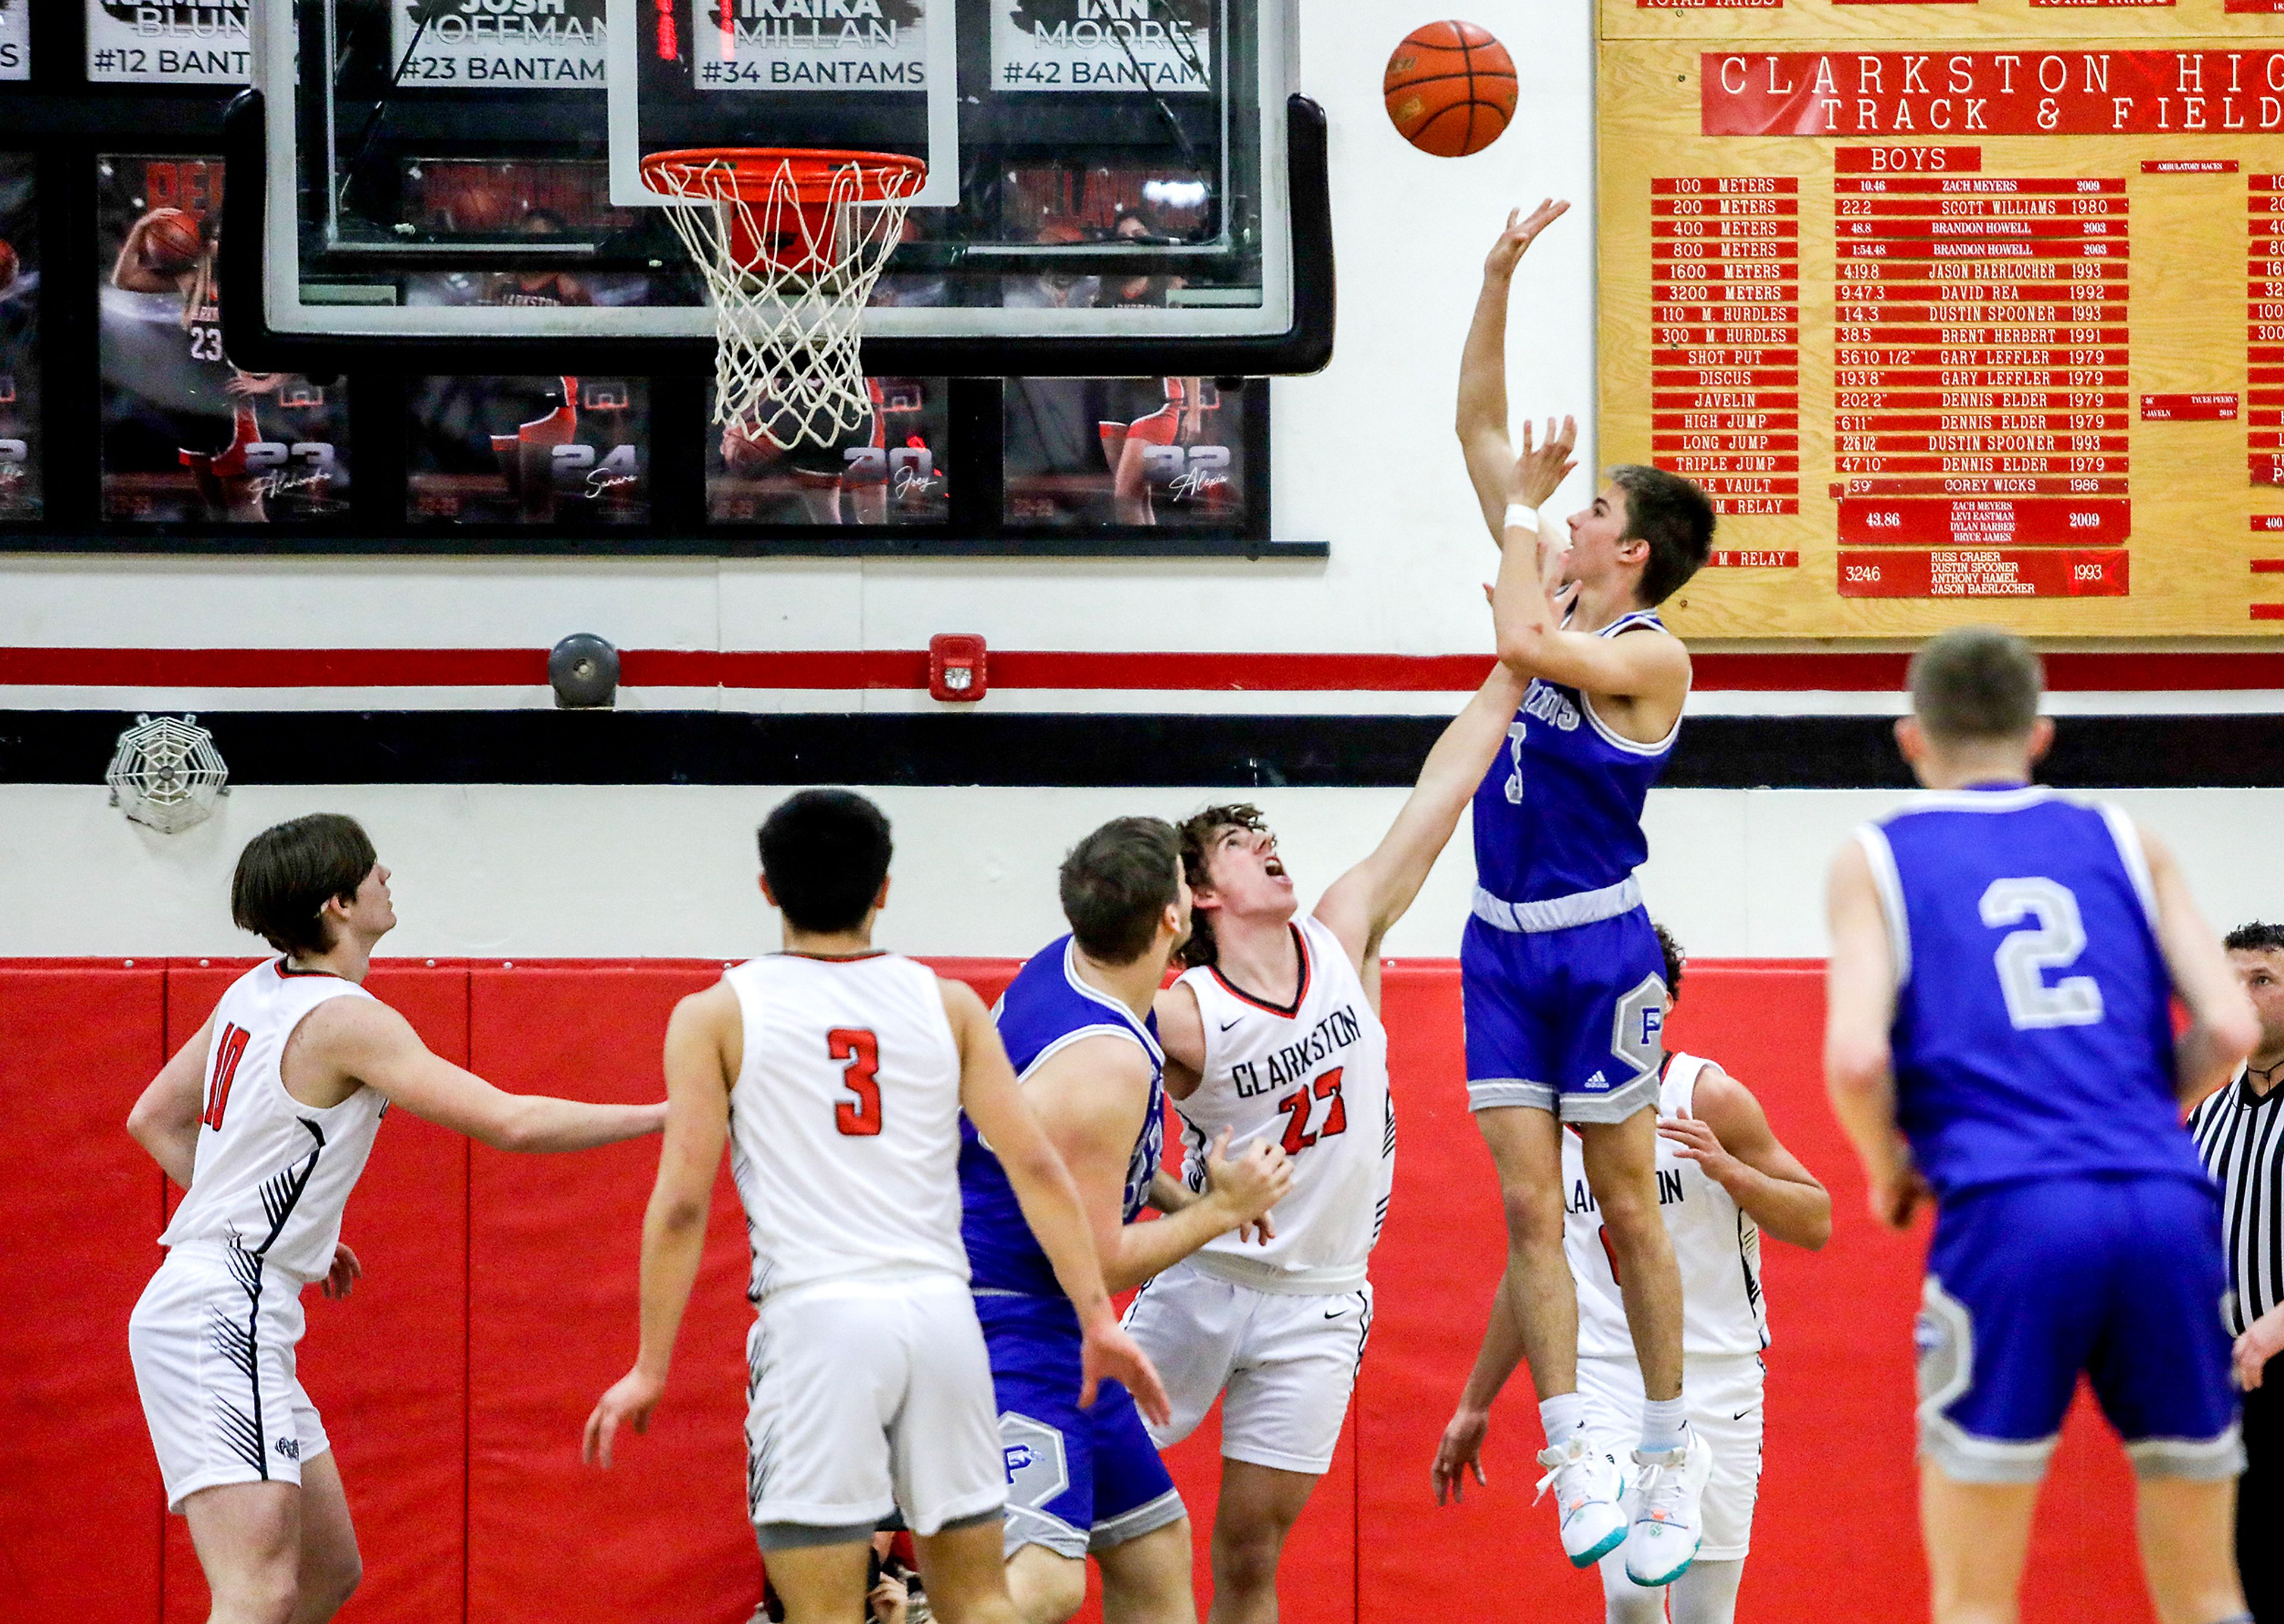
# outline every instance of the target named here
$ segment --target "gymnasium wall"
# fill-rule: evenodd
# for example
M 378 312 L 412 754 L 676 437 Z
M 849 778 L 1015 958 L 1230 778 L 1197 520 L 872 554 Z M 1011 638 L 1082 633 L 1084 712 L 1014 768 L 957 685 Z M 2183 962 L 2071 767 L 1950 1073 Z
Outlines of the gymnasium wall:
M 509 1158 L 395 1113 L 387 1121 L 344 1230 L 368 1276 L 347 1304 L 310 1297 L 301 1374 L 328 1422 L 360 1529 L 367 1576 L 344 1624 L 743 1624 L 759 1589 L 756 1560 L 740 1518 L 743 1236 L 725 1175 L 666 1407 L 608 1475 L 577 1464 L 580 1423 L 633 1355 L 639 1222 L 656 1149 L 643 1142 L 564 1159 Z M 203 1616 L 204 1589 L 180 1519 L 166 1519 L 124 1348 L 126 1316 L 157 1261 L 164 1184 L 121 1127 L 133 1097 L 168 1049 L 195 1032 L 238 964 L 12 960 L 0 964 L 0 1102 L 14 1130 L 0 1138 L 0 1231 L 37 1242 L 0 1246 L 0 1298 L 43 1308 L 0 1319 L 0 1618 L 90 1624 L 186 1624 Z M 1594 1618 L 1595 1582 L 1560 1562 L 1547 1507 L 1530 1505 L 1536 1425 L 1526 1390 L 1501 1401 L 1486 1457 L 1490 1487 L 1439 1511 L 1427 1490 L 1427 1464 L 1467 1368 L 1504 1248 L 1494 1177 L 1465 1113 L 1456 970 L 1448 961 L 1393 963 L 1384 983 L 1401 1135 L 1395 1202 L 1375 1262 L 1376 1321 L 1340 1457 L 1293 1536 L 1283 1587 L 1285 1616 L 1310 1624 L 1378 1624 L 1388 1618 Z M 1835 1236 L 1818 1255 L 1771 1244 L 1765 1262 L 1772 1322 L 1766 1466 L 1740 1617 L 1905 1622 L 1926 1609 L 1911 1488 L 1910 1323 L 1924 1238 L 1875 1230 L 1816 1074 L 1822 975 L 1815 964 L 1744 962 L 1693 966 L 1670 1031 L 1676 1046 L 1715 1056 L 1756 1089 L 1778 1133 L 1834 1191 Z M 372 980 L 440 1051 L 512 1088 L 614 1101 L 656 1097 L 659 1037 L 672 1002 L 718 972 L 706 962 L 412 964 L 391 960 Z M 2120 1454 L 2084 1411 L 2073 1417 L 2033 1551 L 2032 1624 L 2146 1620 L 2129 1544 L 2131 1482 Z M 1209 1519 L 1216 1472 L 1211 1425 L 1172 1456 L 1200 1526 Z M 1014 964 L 969 960 L 942 965 L 994 996 Z M 1832 1559 L 1834 1506 L 1846 1506 L 1846 1562 Z

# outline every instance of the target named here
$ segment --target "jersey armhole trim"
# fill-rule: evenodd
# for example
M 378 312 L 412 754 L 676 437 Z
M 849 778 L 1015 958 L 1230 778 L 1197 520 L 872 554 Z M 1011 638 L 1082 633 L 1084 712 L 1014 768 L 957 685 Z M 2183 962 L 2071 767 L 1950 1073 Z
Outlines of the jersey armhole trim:
M 1019 1085 L 1026 1082 L 1041 1066 L 1064 1049 L 1081 1040 L 1099 1035 L 1114 1035 L 1131 1042 L 1155 1063 L 1158 1059 L 1143 1042 L 1139 1035 L 1130 1027 L 1104 1023 L 1077 1028 L 1063 1035 L 1040 1050 L 1016 1076 Z
M 1884 917 L 1895 966 L 1895 983 L 1898 990 L 1909 983 L 1912 968 L 1910 936 L 1899 871 L 1884 831 L 1872 824 L 1858 829 L 1856 838 L 1867 857 L 1879 902 Z
M 2096 808 L 2106 824 L 2154 936 L 2159 933 L 2159 915 L 2153 878 L 2137 827 L 2123 810 L 2110 802 L 2096 802 Z

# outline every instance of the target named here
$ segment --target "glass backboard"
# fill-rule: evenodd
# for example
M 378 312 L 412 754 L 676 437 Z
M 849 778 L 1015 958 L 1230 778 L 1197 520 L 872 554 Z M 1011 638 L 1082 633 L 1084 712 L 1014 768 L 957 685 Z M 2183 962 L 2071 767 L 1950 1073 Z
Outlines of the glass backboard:
M 1295 0 L 255 0 L 255 90 L 231 114 L 231 163 L 261 169 L 261 184 L 231 188 L 221 253 L 228 310 L 259 309 L 260 330 L 233 318 L 232 353 L 306 363 L 385 348 L 394 363 L 559 368 L 536 355 L 581 346 L 617 368 L 666 364 L 713 341 L 706 289 L 637 168 L 645 153 L 690 147 L 825 148 L 903 153 L 926 160 L 927 176 L 862 319 L 868 364 L 967 373 L 1271 372 L 1313 370 L 1329 354 L 1333 285 L 1321 113 L 1295 92 Z

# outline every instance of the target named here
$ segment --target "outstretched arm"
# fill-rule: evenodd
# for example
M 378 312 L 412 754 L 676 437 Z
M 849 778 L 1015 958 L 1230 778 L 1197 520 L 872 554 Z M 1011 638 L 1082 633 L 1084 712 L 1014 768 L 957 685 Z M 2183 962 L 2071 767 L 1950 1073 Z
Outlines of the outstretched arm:
M 2185 1105 L 2198 1100 L 2226 1082 L 2259 1040 L 2258 1020 L 2210 926 L 2206 924 L 2169 848 L 2145 830 L 2139 832 L 2157 905 L 2157 935 L 2175 989 L 2189 1014 L 2189 1023 L 2175 1041 L 2175 1083 L 2177 1097 Z
M 191 1185 L 203 1105 L 203 1078 L 212 1041 L 212 1018 L 169 1058 L 131 1109 L 127 1126 L 130 1136 L 147 1152 L 177 1186 L 187 1191 Z
M 1026 1098 L 988 1012 L 976 995 L 962 982 L 941 981 L 947 1012 L 962 1057 L 962 1107 L 1002 1164 L 1026 1219 L 1076 1312 L 1083 1335 L 1081 1406 L 1091 1405 L 1099 1379 L 1115 1379 L 1125 1385 L 1145 1415 L 1162 1425 L 1170 1413 L 1162 1382 L 1147 1358 L 1120 1328 L 1111 1306 L 1100 1257 L 1101 1204 L 1083 1205 L 1082 1187 Z M 1108 1214 L 1114 1235 L 1120 1218 L 1114 1195 Z M 1091 1046 L 1083 1039 L 1063 1052 L 1066 1057 Z M 1116 1176 L 1122 1188 L 1122 1159 Z
M 1384 933 L 1408 909 L 1451 835 L 1460 815 L 1500 751 L 1524 692 L 1525 683 L 1502 664 L 1496 667 L 1430 750 L 1414 789 L 1375 851 L 1334 882 L 1317 904 L 1314 914 L 1334 932 L 1359 966 L 1376 957 Z
M 1492 1402 L 1524 1357 L 1524 1346 L 1504 1276 L 1495 1292 L 1482 1344 L 1453 1416 L 1441 1439 L 1431 1471 L 1431 1483 L 1438 1505 L 1462 1498 L 1465 1473 L 1471 1472 L 1479 1485 L 1489 1486 L 1480 1461 Z
M 1482 286 L 1463 350 L 1458 394 L 1456 427 L 1471 483 L 1495 543 L 1502 535 L 1501 514 L 1511 499 L 1508 489 L 1514 457 L 1509 436 L 1506 379 L 1506 347 L 1507 308 L 1514 271 L 1536 236 L 1568 210 L 1568 203 L 1547 199 L 1527 216 L 1515 208 L 1486 260 Z
M 1834 860 L 1828 880 L 1827 904 L 1831 951 L 1827 964 L 1827 1018 L 1824 1055 L 1827 1092 L 1836 1118 L 1858 1154 L 1866 1178 L 1870 1207 L 1879 1222 L 1902 1229 L 1929 1191 L 1912 1166 L 1909 1150 L 1897 1125 L 1890 1035 L 1895 1016 L 1897 966 L 1868 857 L 1861 843 L 1851 839 Z
M 402 1014 L 376 1001 L 339 998 L 322 1005 L 308 1018 L 325 1066 L 372 1089 L 414 1114 L 503 1151 L 526 1152 L 567 1152 L 602 1146 L 660 1130 L 667 1117 L 666 1102 L 636 1105 L 598 1104 L 535 1095 L 511 1094 L 430 1052 Z
M 634 1368 L 604 1394 L 586 1423 L 582 1460 L 610 1466 L 615 1430 L 624 1421 L 642 1433 L 662 1395 L 678 1331 L 700 1265 L 713 1186 L 727 1140 L 729 1097 L 743 1042 L 741 1012 L 733 989 L 722 983 L 681 1000 L 669 1023 L 663 1059 L 669 1097 L 659 1169 L 645 1217 L 640 1259 L 640 1339 Z

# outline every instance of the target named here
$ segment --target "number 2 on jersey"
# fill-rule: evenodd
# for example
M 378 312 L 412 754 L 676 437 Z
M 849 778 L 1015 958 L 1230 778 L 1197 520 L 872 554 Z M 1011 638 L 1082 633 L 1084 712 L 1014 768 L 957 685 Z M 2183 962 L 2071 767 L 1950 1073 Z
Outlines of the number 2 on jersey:
M 246 1030 L 227 1023 L 213 1045 L 215 1057 L 206 1107 L 200 1117 L 201 1127 L 215 1131 L 220 1131 L 235 1074 L 250 1036 Z
M 2098 1024 L 2105 1019 L 2100 984 L 2091 976 L 2069 976 L 2048 986 L 2043 972 L 2071 965 L 2088 945 L 2081 911 L 2075 894 L 2057 882 L 2041 876 L 1996 879 L 1986 890 L 1978 903 L 1983 924 L 1991 927 L 2012 925 L 2030 917 L 2036 924 L 2007 933 L 1995 952 L 1995 964 L 2011 1025 L 2019 1031 Z
M 879 1064 L 877 1035 L 868 1029 L 833 1029 L 828 1033 L 828 1050 L 833 1059 L 845 1063 L 844 1085 L 856 1099 L 838 1101 L 833 1108 L 838 1132 L 847 1136 L 873 1136 L 883 1131 L 882 1101 L 877 1077 Z
M 1341 1093 L 1343 1067 L 1336 1067 L 1315 1079 L 1311 1085 L 1296 1089 L 1278 1102 L 1277 1109 L 1291 1118 L 1282 1139 L 1282 1147 L 1288 1155 L 1296 1155 L 1319 1140 L 1343 1133 L 1346 1128 L 1345 1105 Z M 1320 1126 L 1312 1133 L 1308 1127 L 1314 1100 L 1327 1100 L 1330 1105 Z

